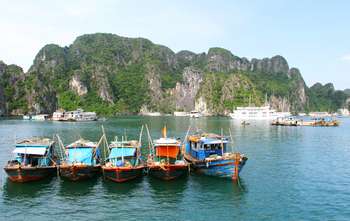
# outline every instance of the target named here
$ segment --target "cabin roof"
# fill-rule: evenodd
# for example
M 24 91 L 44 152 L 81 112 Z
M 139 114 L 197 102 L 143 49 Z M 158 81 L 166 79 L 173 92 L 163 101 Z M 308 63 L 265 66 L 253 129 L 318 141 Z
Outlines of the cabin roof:
M 108 146 L 111 148 L 119 148 L 123 147 L 132 148 L 140 147 L 141 146 L 139 142 L 135 140 L 131 140 L 129 141 L 116 141 L 110 142 L 112 143 Z
M 166 138 L 162 137 L 162 138 L 155 140 L 154 141 L 154 146 L 180 146 L 181 144 L 177 139 L 173 138 Z
M 136 149 L 134 148 L 113 148 L 110 153 L 109 156 L 109 158 L 123 157 L 134 156 Z
M 36 146 L 34 147 L 16 147 L 13 151 L 13 153 L 19 154 L 34 155 L 41 155 L 41 156 L 45 155 L 46 151 L 47 151 L 47 147 L 43 146 Z
M 33 137 L 33 138 L 22 139 L 16 143 L 16 147 L 29 146 L 37 146 L 48 147 L 54 144 L 54 141 L 48 138 Z
M 97 143 L 96 142 L 92 142 L 88 140 L 80 139 L 66 146 L 66 148 L 79 148 L 77 147 L 82 148 L 95 148 L 97 147 Z
M 228 139 L 226 137 L 219 135 L 215 134 L 211 134 L 203 133 L 204 134 L 193 135 L 189 136 L 188 140 L 196 143 L 200 142 L 204 144 L 215 144 L 228 143 Z

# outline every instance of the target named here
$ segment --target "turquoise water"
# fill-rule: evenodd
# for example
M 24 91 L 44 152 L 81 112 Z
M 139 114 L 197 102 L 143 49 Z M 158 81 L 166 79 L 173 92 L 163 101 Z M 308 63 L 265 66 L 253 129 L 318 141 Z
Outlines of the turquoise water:
M 12 156 L 13 143 L 15 139 L 33 136 L 50 136 L 58 132 L 65 145 L 80 137 L 97 141 L 101 135 L 101 125 L 103 124 L 110 140 L 113 136 L 126 134 L 131 138 L 137 139 L 140 128 L 143 123 L 148 124 L 154 138 L 159 137 L 162 126 L 166 123 L 169 135 L 183 138 L 189 125 L 219 134 L 222 127 L 226 133 L 231 126 L 236 149 L 245 154 L 249 159 L 242 172 L 240 186 L 229 180 L 218 179 L 192 174 L 186 178 L 169 182 L 160 181 L 147 177 L 130 183 L 118 184 L 106 181 L 100 178 L 86 182 L 74 183 L 55 178 L 34 183 L 18 184 L 8 181 L 3 169 L 0 173 L 0 220 L 101 220 L 105 219 L 128 220 L 350 220 L 350 119 L 341 119 L 342 126 L 335 128 L 293 127 L 273 127 L 263 122 L 251 122 L 251 125 L 244 127 L 228 118 L 207 118 L 193 119 L 177 117 L 120 117 L 101 122 L 66 123 L 60 122 L 34 122 L 18 120 L 0 120 L 0 164 L 2 168 Z M 146 143 L 146 136 L 142 139 Z M 147 147 L 142 151 L 147 152 Z

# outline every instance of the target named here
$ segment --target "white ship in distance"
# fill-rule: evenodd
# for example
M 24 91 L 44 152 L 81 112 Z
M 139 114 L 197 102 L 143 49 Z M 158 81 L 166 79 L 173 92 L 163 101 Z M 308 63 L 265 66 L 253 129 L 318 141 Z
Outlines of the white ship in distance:
M 237 107 L 230 115 L 230 117 L 234 119 L 249 120 L 273 120 L 279 118 L 283 118 L 291 116 L 291 112 L 278 112 L 274 109 L 271 109 L 269 105 L 265 105 L 267 106 L 255 107 L 250 106 L 246 107 Z

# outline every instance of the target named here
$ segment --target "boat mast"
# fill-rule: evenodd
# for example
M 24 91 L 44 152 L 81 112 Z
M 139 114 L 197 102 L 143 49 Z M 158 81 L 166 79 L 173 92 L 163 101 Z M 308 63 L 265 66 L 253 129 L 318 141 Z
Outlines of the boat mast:
M 141 143 L 144 125 L 142 125 L 140 133 L 139 138 L 137 149 L 137 164 L 139 160 L 139 159 L 141 155 L 141 149 L 142 145 Z
M 223 148 L 224 150 L 223 145 L 223 130 L 221 127 L 221 148 L 222 156 L 224 155 L 224 151 Z
M 229 132 L 231 140 L 231 150 L 233 154 L 234 150 L 234 146 L 233 148 L 234 144 L 234 143 L 232 135 L 231 128 L 229 128 Z

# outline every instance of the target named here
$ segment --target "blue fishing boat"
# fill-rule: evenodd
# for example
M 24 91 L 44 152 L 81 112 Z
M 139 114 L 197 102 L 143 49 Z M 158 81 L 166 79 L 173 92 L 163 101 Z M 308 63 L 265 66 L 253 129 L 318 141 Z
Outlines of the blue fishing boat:
M 82 139 L 80 139 L 65 147 L 64 156 L 59 166 L 59 172 L 60 176 L 69 180 L 74 181 L 82 180 L 91 178 L 97 175 L 101 172 L 100 159 L 100 155 L 97 143 Z
M 105 165 L 102 166 L 102 170 L 104 178 L 120 183 L 120 182 L 124 182 L 138 178 L 143 176 L 145 168 L 145 166 L 141 158 L 141 142 L 134 140 L 127 141 L 123 136 L 118 142 L 117 136 L 114 141 L 109 145 L 109 154 L 107 159 Z
M 185 152 L 184 156 L 186 161 L 190 163 L 192 168 L 197 172 L 205 175 L 221 177 L 226 178 L 232 178 L 233 180 L 237 180 L 241 171 L 247 160 L 247 158 L 242 154 L 238 152 L 229 152 L 227 151 L 229 141 L 226 137 L 215 134 L 210 134 L 205 133 L 189 136 L 187 139 L 185 147 Z
M 55 152 L 54 148 L 56 143 L 52 140 L 47 138 L 41 138 L 33 137 L 35 138 L 20 140 L 22 141 L 17 142 L 13 153 L 15 153 L 15 159 L 8 162 L 4 169 L 7 174 L 9 179 L 14 182 L 23 182 L 34 181 L 42 179 L 46 177 L 51 176 L 56 174 Z

